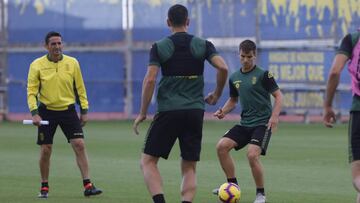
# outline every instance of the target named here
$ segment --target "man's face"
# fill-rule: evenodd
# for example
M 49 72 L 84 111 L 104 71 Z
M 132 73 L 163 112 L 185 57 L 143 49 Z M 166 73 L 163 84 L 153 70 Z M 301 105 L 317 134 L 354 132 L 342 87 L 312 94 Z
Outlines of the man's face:
M 62 50 L 63 46 L 62 42 L 61 37 L 55 36 L 51 37 L 50 36 L 48 44 L 46 45 L 45 46 L 48 51 L 50 55 L 54 56 L 58 56 L 62 54 Z
M 244 51 L 240 50 L 240 55 L 239 53 L 240 61 L 240 62 L 244 68 L 248 69 L 252 68 L 255 64 L 256 56 L 254 52 L 255 51 L 245 52 Z

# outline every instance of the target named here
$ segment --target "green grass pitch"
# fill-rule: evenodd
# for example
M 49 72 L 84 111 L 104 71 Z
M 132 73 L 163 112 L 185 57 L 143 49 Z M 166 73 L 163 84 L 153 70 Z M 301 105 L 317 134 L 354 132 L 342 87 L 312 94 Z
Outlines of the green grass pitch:
M 333 129 L 327 129 L 319 124 L 281 124 L 270 142 L 267 156 L 261 159 L 265 168 L 265 180 L 267 197 L 270 203 L 342 203 L 355 202 L 355 191 L 352 187 L 349 165 L 347 159 L 347 125 L 338 125 Z M 50 190 L 49 197 L 45 202 L 68 202 L 139 203 L 152 202 L 145 187 L 139 166 L 139 160 L 146 130 L 150 122 L 141 124 L 141 136 L 135 136 L 132 131 L 132 121 L 95 122 L 88 123 L 85 129 L 87 149 L 90 162 L 90 173 L 95 185 L 104 190 L 103 196 L 87 198 L 83 197 L 82 181 L 75 161 L 73 152 L 59 128 L 55 137 L 50 173 Z M 36 197 L 40 186 L 39 179 L 38 159 L 39 151 L 36 141 L 36 128 L 32 126 L 5 122 L 0 124 L 0 202 L 8 203 L 17 202 L 43 202 Z M 226 181 L 217 159 L 215 149 L 216 143 L 222 134 L 236 123 L 235 121 L 218 122 L 214 121 L 206 121 L 204 127 L 203 145 L 201 159 L 197 167 L 198 181 L 198 189 L 194 203 L 217 203 L 217 198 L 211 194 L 212 189 Z M 169 203 L 180 202 L 179 187 L 181 179 L 179 164 L 179 152 L 177 144 L 171 153 L 169 160 L 160 160 L 159 166 L 164 182 L 165 197 Z M 255 188 L 249 167 L 247 162 L 245 150 L 231 153 L 236 161 L 236 170 L 242 192 L 241 203 L 252 203 L 255 195 Z

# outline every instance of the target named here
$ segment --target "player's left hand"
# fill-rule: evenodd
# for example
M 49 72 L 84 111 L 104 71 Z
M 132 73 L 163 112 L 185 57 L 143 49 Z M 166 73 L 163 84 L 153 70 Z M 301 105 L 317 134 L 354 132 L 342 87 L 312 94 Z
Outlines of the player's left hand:
M 139 135 L 138 126 L 138 125 L 146 119 L 146 115 L 143 115 L 139 114 L 137 118 L 135 120 L 133 124 L 133 129 L 136 135 Z
M 88 120 L 88 118 L 87 114 L 81 114 L 80 117 L 80 123 L 81 127 L 84 127 L 86 124 Z

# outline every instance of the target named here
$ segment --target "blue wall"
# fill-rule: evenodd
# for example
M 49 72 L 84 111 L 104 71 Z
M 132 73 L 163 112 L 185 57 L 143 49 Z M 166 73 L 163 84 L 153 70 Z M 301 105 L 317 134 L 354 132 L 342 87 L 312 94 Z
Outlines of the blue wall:
M 255 38 L 259 36 L 259 40 L 277 40 L 332 39 L 337 43 L 347 32 L 356 30 L 360 23 L 360 8 L 354 8 L 349 1 L 343 1 L 338 5 L 340 1 L 306 0 L 297 1 L 285 0 L 267 0 L 261 1 L 261 7 L 257 7 L 255 0 L 213 0 L 200 2 L 189 0 L 166 1 L 166 0 L 155 1 L 137 0 L 133 8 L 133 23 L 132 37 L 135 43 L 140 42 L 153 42 L 171 33 L 166 25 L 167 9 L 175 2 L 185 4 L 189 10 L 190 23 L 189 32 L 195 34 L 199 32 L 205 38 Z M 62 0 L 50 1 L 20 0 L 18 1 L 8 1 L 8 38 L 10 46 L 40 46 L 43 42 L 44 35 L 51 30 L 56 30 L 61 32 L 66 43 L 79 46 L 124 44 L 123 14 L 121 1 L 76 0 L 72 1 Z M 318 91 L 306 89 L 306 85 L 315 85 L 324 86 L 332 61 L 335 52 L 331 49 L 322 49 L 290 49 L 286 50 L 270 49 L 260 49 L 258 55 L 258 65 L 273 72 L 279 84 L 287 86 L 295 85 L 294 90 L 284 90 L 287 95 L 287 108 L 319 108 L 323 94 L 322 90 Z M 67 54 L 77 57 L 81 65 L 89 99 L 91 112 L 124 112 L 124 99 L 126 95 L 125 80 L 125 60 L 122 52 L 104 52 L 67 52 Z M 28 68 L 31 61 L 45 53 L 33 53 L 25 52 L 8 53 L 9 95 L 9 112 L 27 112 L 26 95 L 26 83 Z M 133 108 L 135 114 L 139 111 L 142 81 L 147 68 L 149 49 L 140 51 L 134 51 L 132 60 L 133 68 L 131 79 L 133 87 Z M 232 50 L 217 47 L 220 53 L 225 59 L 232 73 L 240 68 L 236 47 Z M 205 95 L 213 89 L 215 84 L 215 71 L 210 65 L 206 63 L 205 74 Z M 351 92 L 341 92 L 341 102 L 338 106 L 345 109 L 350 105 Z M 228 87 L 226 87 L 222 98 L 218 105 L 212 107 L 206 106 L 208 111 L 214 111 L 225 102 L 228 96 Z M 342 85 L 349 85 L 350 77 L 344 73 L 340 81 Z M 153 102 L 148 110 L 152 113 L 156 112 L 156 106 Z M 301 101 L 305 98 L 313 101 L 308 104 Z M 352 0 L 356 4 L 360 4 L 360 0 Z
M 124 99 L 125 95 L 124 86 L 124 81 L 125 75 L 123 66 L 124 62 L 123 56 L 116 52 L 107 52 L 95 53 L 91 52 L 81 53 L 77 52 L 64 54 L 67 54 L 75 57 L 79 60 L 86 87 L 90 107 L 89 112 L 124 112 Z M 10 82 L 9 85 L 9 111 L 15 113 L 24 112 L 28 112 L 26 97 L 26 81 L 30 63 L 36 58 L 46 54 L 44 53 L 18 53 L 9 55 L 8 64 L 9 67 L 8 74 Z

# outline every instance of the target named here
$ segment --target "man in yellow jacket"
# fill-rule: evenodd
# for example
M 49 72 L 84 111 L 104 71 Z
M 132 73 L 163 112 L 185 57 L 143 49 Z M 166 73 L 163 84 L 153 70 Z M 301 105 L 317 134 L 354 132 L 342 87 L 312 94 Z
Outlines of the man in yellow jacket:
M 75 153 L 77 164 L 80 170 L 83 180 L 84 190 L 84 196 L 91 196 L 103 193 L 93 185 L 89 177 L 88 160 L 85 148 L 83 131 L 82 128 L 85 124 L 87 120 L 87 111 L 89 107 L 84 83 L 78 61 L 74 58 L 63 54 L 62 51 L 63 46 L 61 34 L 56 32 L 49 32 L 45 38 L 45 47 L 48 51 L 48 54 L 36 59 L 31 63 L 28 75 L 27 94 L 27 102 L 32 115 L 32 120 L 34 125 L 38 126 L 38 133 L 37 144 L 40 145 L 40 157 L 39 164 L 41 176 L 41 186 L 39 198 L 47 198 L 49 190 L 48 177 L 49 177 L 50 159 L 52 150 L 53 138 L 59 124 L 68 141 L 71 145 Z M 80 105 L 81 113 L 80 120 L 75 109 L 75 101 Z M 40 120 L 48 120 L 50 125 L 41 125 Z

